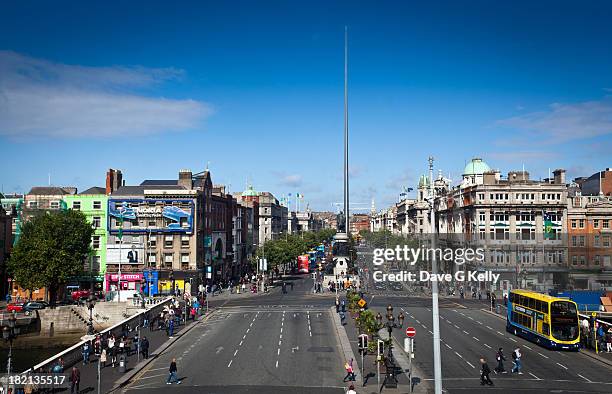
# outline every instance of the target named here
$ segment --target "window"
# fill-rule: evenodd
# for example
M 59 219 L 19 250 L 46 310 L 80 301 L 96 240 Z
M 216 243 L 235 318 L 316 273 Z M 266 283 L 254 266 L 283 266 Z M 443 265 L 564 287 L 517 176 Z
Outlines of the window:
M 79 201 L 73 201 L 72 208 L 74 210 L 80 210 L 81 208 L 81 202 Z M 55 202 L 52 202 L 52 209 L 53 207 L 53 203 Z
M 594 245 L 595 247 L 599 247 L 600 245 L 600 237 L 599 235 L 595 235 L 594 238 Z
M 94 210 L 98 210 L 101 209 L 101 201 L 93 201 L 93 208 Z
M 602 220 L 603 228 L 604 229 L 608 229 L 609 227 L 609 220 L 605 219 L 607 220 Z
M 165 267 L 169 268 L 172 267 L 173 259 L 173 254 L 171 253 L 164 253 L 164 263 Z
M 579 257 L 580 265 L 585 265 L 586 259 L 585 261 L 585 257 L 584 255 L 580 255 Z
M 28 208 L 34 209 L 38 207 L 38 205 L 37 201 L 29 201 L 28 204 Z
M 600 263 L 600 257 L 599 255 L 595 255 L 594 258 L 593 262 L 595 265 L 599 265 Z
M 156 247 L 157 243 L 156 241 L 157 239 L 156 235 L 151 235 L 149 238 L 148 243 L 149 247 Z
M 599 228 L 599 219 L 594 219 L 593 222 L 593 227 L 595 228 Z
M 148 227 L 155 227 L 156 223 L 155 221 L 150 221 L 152 220 L 148 221 Z
M 579 239 L 579 245 L 580 247 L 584 247 L 585 245 L 585 236 L 580 236 Z
M 580 219 L 579 222 L 579 227 L 580 229 L 584 229 L 585 225 L 585 221 L 584 219 Z
M 604 236 L 603 239 L 603 247 L 610 247 L 610 237 L 608 236 Z
M 190 237 L 186 235 L 182 235 L 181 238 L 181 246 L 184 247 L 189 247 L 189 241 Z
M 92 239 L 92 248 L 96 250 L 100 249 L 100 236 L 93 236 Z
M 171 235 L 166 235 L 164 238 L 164 246 L 167 247 L 172 247 L 173 245 L 173 236 Z
M 572 265 L 577 265 L 577 257 L 576 255 L 572 255 Z
M 571 222 L 571 228 L 573 228 L 573 229 L 577 228 L 577 221 L 576 219 L 572 219 Z
M 481 223 L 485 223 L 485 213 L 484 211 L 480 211 L 479 214 L 479 222 Z
M 101 217 L 97 216 L 94 216 L 92 220 L 92 227 L 95 228 L 100 228 L 101 226 Z
M 151 263 L 155 263 L 156 261 L 156 253 L 149 253 L 148 256 L 148 262 Z
M 483 193 L 479 193 L 478 196 L 479 200 L 484 200 L 485 198 L 485 194 Z
M 50 204 L 50 208 L 53 209 L 59 209 L 60 205 L 59 201 L 51 201 Z M 80 207 L 79 208 L 80 210 Z
M 91 267 L 87 267 L 86 271 L 91 271 L 92 273 L 96 273 L 100 272 L 101 256 L 92 256 L 91 263 Z
M 571 240 L 572 244 L 573 247 L 577 247 L 577 236 L 572 236 Z

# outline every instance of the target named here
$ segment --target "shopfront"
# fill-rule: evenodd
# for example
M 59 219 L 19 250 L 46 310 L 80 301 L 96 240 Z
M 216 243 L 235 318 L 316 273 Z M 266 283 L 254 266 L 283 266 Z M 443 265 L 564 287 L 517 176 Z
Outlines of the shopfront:
M 133 290 L 140 291 L 140 287 L 143 280 L 143 273 L 121 273 L 121 290 Z M 117 291 L 119 288 L 119 278 L 118 274 L 106 274 L 105 277 L 106 288 L 104 289 L 107 291 Z

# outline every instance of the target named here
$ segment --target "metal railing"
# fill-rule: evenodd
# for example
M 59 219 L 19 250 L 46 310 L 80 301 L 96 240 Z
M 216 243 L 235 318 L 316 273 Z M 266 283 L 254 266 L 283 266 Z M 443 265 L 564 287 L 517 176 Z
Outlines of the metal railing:
M 41 362 L 23 372 L 35 372 L 39 371 L 47 372 L 53 368 L 61 357 L 64 363 L 63 367 L 65 371 L 82 360 L 82 345 L 91 339 L 87 340 L 82 340 L 69 348 Z M 102 335 L 112 333 L 119 336 L 124 330 L 126 323 L 130 330 L 141 324 L 145 313 L 149 313 L 152 317 L 159 313 L 164 307 L 171 302 L 172 297 L 168 297 L 157 303 L 149 309 L 140 312 L 96 334 Z

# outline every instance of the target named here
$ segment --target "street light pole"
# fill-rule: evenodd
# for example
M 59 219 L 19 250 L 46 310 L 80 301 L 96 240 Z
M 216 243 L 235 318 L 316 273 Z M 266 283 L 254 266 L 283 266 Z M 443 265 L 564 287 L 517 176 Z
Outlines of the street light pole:
M 432 283 L 432 309 L 433 331 L 434 374 L 434 383 L 435 394 L 442 394 L 442 378 L 441 365 L 440 342 L 439 314 L 438 295 L 438 283 L 435 279 Z M 433 177 L 433 165 L 434 159 L 431 155 L 429 158 L 429 166 L 430 214 L 431 247 L 434 251 L 435 249 L 436 240 L 434 202 L 435 204 L 435 191 Z M 437 274 L 437 268 L 436 253 L 432 253 L 432 274 L 435 278 Z

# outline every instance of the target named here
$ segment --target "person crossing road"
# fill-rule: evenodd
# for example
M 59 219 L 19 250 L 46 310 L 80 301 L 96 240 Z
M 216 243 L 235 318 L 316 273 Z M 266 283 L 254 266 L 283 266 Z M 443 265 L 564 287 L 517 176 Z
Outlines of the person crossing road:
M 495 373 L 508 373 L 505 370 L 503 362 L 507 360 L 506 359 L 503 353 L 503 348 L 500 347 L 496 355 L 496 359 L 498 364 L 494 370 Z
M 489 375 L 491 371 L 484 357 L 480 358 L 481 367 L 481 371 L 480 384 L 483 385 L 487 384 L 492 386 L 494 384 L 493 383 L 490 378 Z

